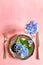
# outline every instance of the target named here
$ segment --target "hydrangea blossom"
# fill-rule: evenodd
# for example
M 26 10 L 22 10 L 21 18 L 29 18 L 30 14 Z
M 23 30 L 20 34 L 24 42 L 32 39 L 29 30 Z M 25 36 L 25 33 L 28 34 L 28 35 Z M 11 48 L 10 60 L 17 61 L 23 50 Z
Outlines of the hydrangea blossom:
M 28 48 L 27 48 L 21 44 L 20 43 L 16 43 L 16 45 L 14 45 L 14 49 L 18 55 L 22 58 L 24 58 L 28 56 L 29 55 L 29 51 Z
M 35 21 L 30 21 L 30 23 L 28 25 L 27 23 L 25 29 L 27 33 L 32 34 L 36 33 L 37 29 L 37 23 L 33 22 Z
M 28 48 L 27 48 L 23 46 L 22 45 L 23 48 L 23 52 L 22 50 L 21 57 L 23 58 L 27 57 L 29 55 L 28 52 L 29 54 Z

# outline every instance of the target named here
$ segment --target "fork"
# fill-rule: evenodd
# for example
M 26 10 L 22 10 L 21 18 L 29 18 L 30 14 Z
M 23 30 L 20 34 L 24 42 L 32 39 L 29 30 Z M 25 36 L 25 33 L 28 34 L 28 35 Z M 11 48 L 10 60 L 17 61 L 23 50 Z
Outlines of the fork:
M 4 51 L 3 57 L 5 60 L 6 56 L 6 51 L 5 44 L 7 40 L 7 38 L 5 34 L 4 35 L 4 47 L 3 45 Z

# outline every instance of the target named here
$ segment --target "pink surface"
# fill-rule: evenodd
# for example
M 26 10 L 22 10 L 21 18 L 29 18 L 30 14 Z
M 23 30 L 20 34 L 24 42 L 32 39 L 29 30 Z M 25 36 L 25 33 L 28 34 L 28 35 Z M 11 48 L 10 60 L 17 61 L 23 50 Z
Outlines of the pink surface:
M 0 65 L 20 65 L 18 64 L 23 65 L 23 64 L 26 65 L 43 65 L 43 51 L 42 53 L 43 47 L 43 29 L 42 31 L 43 23 L 43 0 L 0 0 L 0 32 L 3 32 L 1 33 L 9 31 L 10 29 L 13 30 L 11 29 L 15 30 L 16 28 L 15 34 L 16 32 L 16 31 L 20 33 L 23 31 L 24 33 L 24 27 L 27 22 L 31 20 L 32 20 L 36 21 L 39 25 L 39 29 L 40 39 L 40 60 L 36 60 L 35 56 L 35 51 L 34 53 L 33 57 L 32 55 L 31 58 L 28 59 L 23 61 L 21 60 L 16 59 L 11 57 L 8 52 L 7 49 L 7 45 L 6 48 L 6 52 L 7 58 L 5 59 L 3 59 L 3 36 L 4 35 L 0 34 Z M 7 42 L 6 45 L 8 44 Z

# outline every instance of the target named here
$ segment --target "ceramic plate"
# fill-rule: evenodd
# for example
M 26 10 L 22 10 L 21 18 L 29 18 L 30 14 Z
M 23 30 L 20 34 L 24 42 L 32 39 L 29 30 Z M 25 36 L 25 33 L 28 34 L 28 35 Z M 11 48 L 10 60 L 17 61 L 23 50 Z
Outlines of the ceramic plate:
M 15 58 L 22 59 L 26 59 L 32 56 L 34 51 L 35 46 L 33 41 L 30 37 L 26 35 L 21 34 L 16 36 L 15 36 L 11 38 L 9 44 L 10 42 L 9 47 L 9 51 L 11 55 Z

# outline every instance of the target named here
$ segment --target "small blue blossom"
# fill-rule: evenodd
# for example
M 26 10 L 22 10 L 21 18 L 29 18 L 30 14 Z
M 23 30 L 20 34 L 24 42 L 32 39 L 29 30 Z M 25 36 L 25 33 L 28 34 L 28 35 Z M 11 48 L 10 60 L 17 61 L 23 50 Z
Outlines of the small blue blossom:
M 32 34 L 36 33 L 37 29 L 37 23 L 33 22 L 35 21 L 30 21 L 30 23 L 28 25 L 27 23 L 25 29 L 27 33 Z
M 28 43 L 31 44 L 33 43 L 33 40 L 28 40 Z
M 15 44 L 14 49 L 18 55 L 22 58 L 24 58 L 28 56 L 29 55 L 29 51 L 28 48 L 27 48 L 21 44 L 20 43 L 16 43 L 16 46 Z
M 20 49 L 21 51 L 22 45 L 23 44 L 18 43 L 17 42 L 14 46 L 14 49 L 17 53 Z
M 21 58 L 24 58 L 28 56 L 29 54 L 29 52 L 27 48 L 23 47 L 23 50 L 21 54 Z

